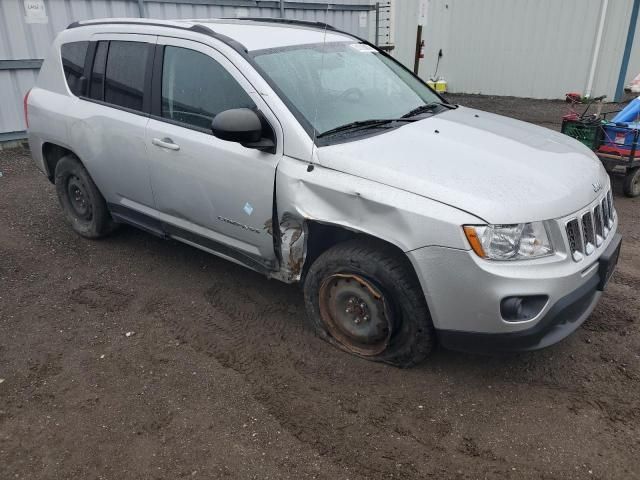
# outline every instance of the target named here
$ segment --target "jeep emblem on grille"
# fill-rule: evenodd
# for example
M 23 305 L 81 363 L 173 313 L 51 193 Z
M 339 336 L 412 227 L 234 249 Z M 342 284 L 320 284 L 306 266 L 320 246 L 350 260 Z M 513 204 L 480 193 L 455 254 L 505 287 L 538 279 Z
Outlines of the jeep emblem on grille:
M 599 192 L 603 187 L 601 183 L 599 182 L 595 182 L 597 183 L 593 183 L 592 186 L 595 193 Z

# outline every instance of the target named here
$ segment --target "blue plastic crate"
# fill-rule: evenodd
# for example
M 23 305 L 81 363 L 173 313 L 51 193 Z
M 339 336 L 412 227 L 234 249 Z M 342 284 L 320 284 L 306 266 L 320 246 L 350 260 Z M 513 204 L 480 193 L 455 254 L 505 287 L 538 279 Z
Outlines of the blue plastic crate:
M 608 124 L 603 126 L 603 141 L 602 145 L 598 150 L 603 152 L 629 156 L 634 148 L 635 142 L 635 152 L 634 156 L 640 156 L 640 149 L 638 144 L 638 132 L 640 128 L 640 123 L 630 123 L 624 126 L 613 124 Z

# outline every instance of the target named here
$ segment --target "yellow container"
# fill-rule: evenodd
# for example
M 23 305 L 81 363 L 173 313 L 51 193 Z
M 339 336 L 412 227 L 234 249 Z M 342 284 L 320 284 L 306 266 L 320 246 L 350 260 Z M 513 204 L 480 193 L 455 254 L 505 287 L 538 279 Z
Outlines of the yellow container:
M 435 90 L 436 88 L 436 82 L 434 80 L 430 79 L 426 82 L 428 86 Z
M 447 93 L 447 84 L 446 80 L 442 79 L 438 79 L 435 83 L 435 88 L 436 92 L 441 93 Z

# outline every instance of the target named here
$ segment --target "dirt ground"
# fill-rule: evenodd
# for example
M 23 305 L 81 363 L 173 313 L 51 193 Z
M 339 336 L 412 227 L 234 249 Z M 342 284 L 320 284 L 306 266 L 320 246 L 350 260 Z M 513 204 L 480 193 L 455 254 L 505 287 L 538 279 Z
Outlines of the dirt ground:
M 126 227 L 104 241 L 89 241 L 76 236 L 63 220 L 53 188 L 34 166 L 25 150 L 0 151 L 0 479 L 303 479 L 477 479 L 640 479 L 640 201 L 622 197 L 620 178 L 615 181 L 615 200 L 625 241 L 618 270 L 594 314 L 571 338 L 549 349 L 531 353 L 490 357 L 466 355 L 439 349 L 429 361 L 414 369 L 402 370 L 353 358 L 316 339 L 307 325 L 300 291 L 194 249 Z M 557 128 L 565 106 L 562 102 L 451 96 L 451 100 Z

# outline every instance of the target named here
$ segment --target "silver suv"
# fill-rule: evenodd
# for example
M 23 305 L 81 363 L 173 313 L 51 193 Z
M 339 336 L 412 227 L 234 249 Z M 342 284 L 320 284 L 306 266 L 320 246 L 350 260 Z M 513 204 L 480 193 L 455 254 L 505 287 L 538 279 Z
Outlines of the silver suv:
M 449 348 L 468 350 L 524 350 L 545 347 L 569 335 L 589 316 L 615 267 L 621 243 L 608 175 L 592 152 L 577 142 L 551 130 L 448 103 L 403 66 L 367 42 L 324 24 L 266 19 L 168 21 L 106 19 L 72 24 L 58 36 L 24 105 L 34 163 L 55 183 L 60 203 L 74 231 L 88 238 L 103 237 L 123 222 L 198 247 L 279 280 L 303 285 L 308 317 L 317 334 L 337 347 L 369 359 L 406 367 L 424 359 L 438 342 Z

